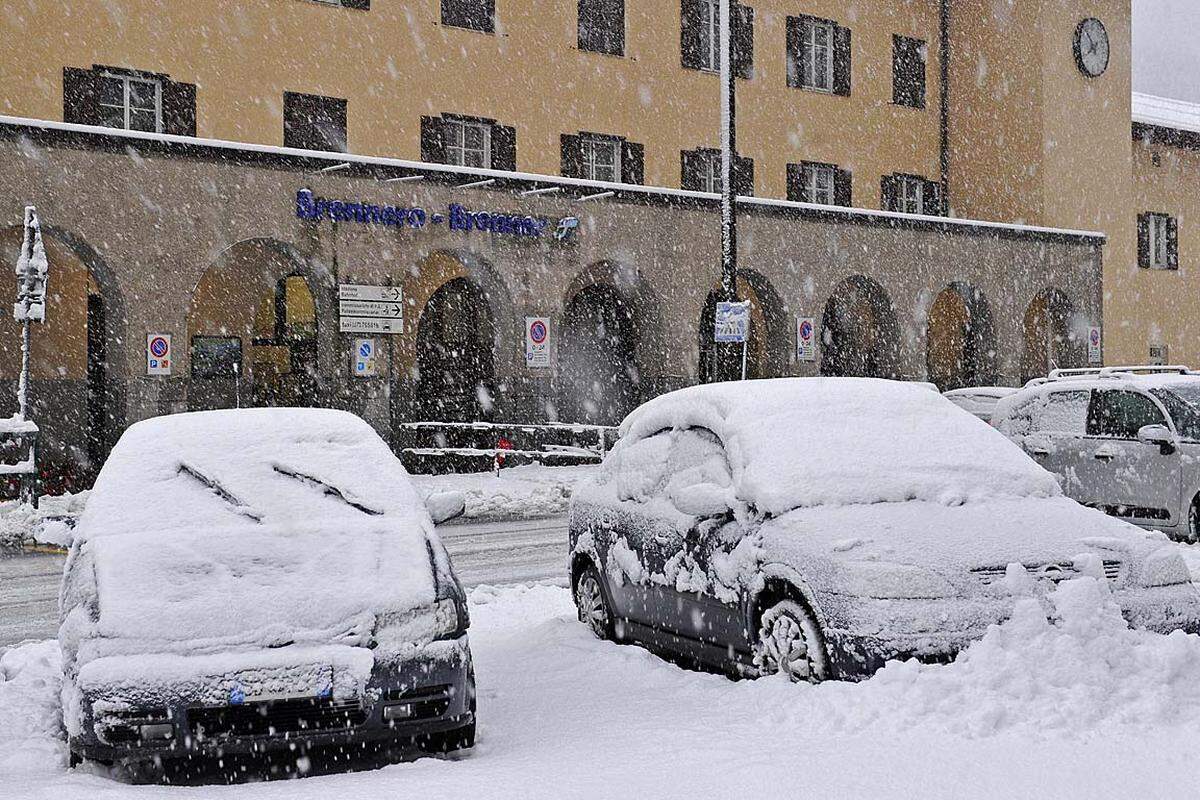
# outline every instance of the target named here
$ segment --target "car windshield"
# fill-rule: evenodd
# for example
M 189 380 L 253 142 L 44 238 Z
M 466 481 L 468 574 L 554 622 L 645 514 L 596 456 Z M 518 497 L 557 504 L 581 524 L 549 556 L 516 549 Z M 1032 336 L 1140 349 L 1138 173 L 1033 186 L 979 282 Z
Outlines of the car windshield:
M 1169 388 L 1154 388 L 1149 391 L 1163 403 L 1171 417 L 1179 434 L 1182 438 L 1194 441 L 1200 441 L 1200 383 L 1189 383 L 1170 386 Z

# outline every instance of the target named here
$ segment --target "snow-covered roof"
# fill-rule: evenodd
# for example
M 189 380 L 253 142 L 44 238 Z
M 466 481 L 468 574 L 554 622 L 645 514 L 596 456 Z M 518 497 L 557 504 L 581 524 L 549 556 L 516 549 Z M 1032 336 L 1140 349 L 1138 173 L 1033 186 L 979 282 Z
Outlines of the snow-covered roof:
M 952 505 L 999 497 L 1056 496 L 1061 493 L 1055 480 L 998 431 L 920 384 L 865 378 L 789 378 L 694 386 L 655 398 L 634 411 L 622 425 L 623 437 L 612 452 L 614 459 L 639 439 L 669 428 L 703 427 L 713 431 L 723 442 L 738 497 L 769 513 L 783 513 L 798 507 L 921 500 Z
M 386 167 L 418 172 L 461 176 L 465 178 L 483 179 L 490 178 L 583 190 L 584 195 L 602 195 L 607 192 L 618 192 L 622 195 L 719 201 L 718 194 L 662 187 L 587 180 L 544 174 L 456 166 L 384 157 L 301 149 L 224 140 L 133 131 L 96 126 L 0 115 L 0 125 L 33 127 L 45 130 L 89 134 L 130 140 L 202 147 L 253 154 L 270 155 L 327 161 L 332 166 L 343 164 Z M 948 230 L 976 231 L 983 230 L 1021 234 L 1104 240 L 1107 236 L 1102 232 L 1045 227 L 952 217 L 917 215 L 868 209 L 823 205 L 765 198 L 738 197 L 738 205 L 742 207 L 781 208 L 869 220 L 914 222 L 944 226 Z
M 1200 134 L 1200 104 L 1186 101 L 1135 92 L 1132 97 L 1132 116 L 1135 123 Z

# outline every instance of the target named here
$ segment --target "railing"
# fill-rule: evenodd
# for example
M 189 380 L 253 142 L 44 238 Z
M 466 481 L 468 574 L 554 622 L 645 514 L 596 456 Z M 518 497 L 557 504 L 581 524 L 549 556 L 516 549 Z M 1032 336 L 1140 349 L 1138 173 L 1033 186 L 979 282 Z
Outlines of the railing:
M 492 470 L 499 463 L 504 467 L 535 463 L 551 466 L 599 463 L 617 438 L 617 428 L 606 426 L 575 424 L 537 424 L 470 422 L 414 422 L 397 425 L 394 445 L 409 472 L 437 474 L 456 472 L 478 472 Z
M 35 423 L 15 418 L 0 420 L 0 478 L 7 484 L 6 495 L 11 496 L 15 488 L 19 499 L 36 507 L 38 494 L 37 444 L 39 431 Z

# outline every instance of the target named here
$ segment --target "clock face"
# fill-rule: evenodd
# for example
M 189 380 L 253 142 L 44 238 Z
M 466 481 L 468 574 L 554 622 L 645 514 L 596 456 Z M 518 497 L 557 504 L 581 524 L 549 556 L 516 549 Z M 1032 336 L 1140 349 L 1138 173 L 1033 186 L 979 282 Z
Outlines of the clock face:
M 1098 77 L 1104 73 L 1108 67 L 1110 55 L 1110 41 L 1106 28 L 1099 19 L 1089 18 L 1082 21 L 1076 29 L 1074 49 L 1077 66 L 1083 74 L 1089 77 Z

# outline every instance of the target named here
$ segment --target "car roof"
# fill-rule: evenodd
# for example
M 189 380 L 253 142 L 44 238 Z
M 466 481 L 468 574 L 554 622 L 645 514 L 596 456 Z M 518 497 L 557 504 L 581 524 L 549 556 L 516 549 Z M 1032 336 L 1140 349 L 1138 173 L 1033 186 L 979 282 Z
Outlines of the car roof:
M 1026 389 L 1047 387 L 1079 389 L 1132 387 L 1146 389 L 1200 381 L 1200 374 L 1184 366 L 1129 366 L 1080 369 L 1066 369 L 1054 370 L 1046 378 L 1035 378 L 1026 385 Z

